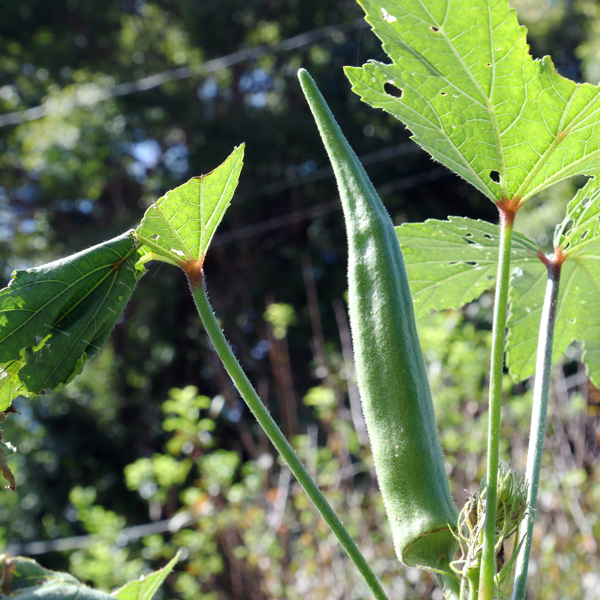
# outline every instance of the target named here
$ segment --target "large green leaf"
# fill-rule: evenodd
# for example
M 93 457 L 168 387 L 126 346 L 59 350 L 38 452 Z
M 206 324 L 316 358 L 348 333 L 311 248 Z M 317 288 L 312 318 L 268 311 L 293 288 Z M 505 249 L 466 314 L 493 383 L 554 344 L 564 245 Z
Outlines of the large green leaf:
M 429 311 L 460 307 L 494 286 L 497 266 L 498 226 L 465 218 L 452 218 L 448 221 L 432 220 L 418 224 L 405 224 L 397 228 L 414 301 L 416 315 L 421 316 Z M 594 178 L 570 202 L 564 222 L 556 229 L 555 244 L 564 258 L 561 274 L 555 326 L 553 360 L 558 360 L 571 342 L 580 341 L 584 349 L 583 359 L 594 384 L 600 386 L 600 262 L 600 179 Z M 521 234 L 514 233 L 507 346 L 507 365 L 514 380 L 519 381 L 534 374 L 541 313 L 548 276 L 546 267 L 539 257 L 541 253 L 534 243 Z
M 20 394 L 31 397 L 66 384 L 81 370 L 85 361 L 97 352 L 109 336 L 143 272 L 135 267 L 139 254 L 132 231 L 71 256 L 36 268 L 14 272 L 9 286 L 0 291 L 0 412 L 7 409 L 15 395 Z
M 557 74 L 549 57 L 533 61 L 526 40 L 526 29 L 518 25 L 516 14 L 505 0 L 358 0 L 393 64 L 370 62 L 360 68 L 347 67 L 346 71 L 355 91 L 370 105 L 384 109 L 401 120 L 411 129 L 415 140 L 435 158 L 453 170 L 494 201 L 505 199 L 522 202 L 545 187 L 575 174 L 596 174 L 600 172 L 600 88 L 587 84 L 580 85 Z
M 593 178 L 581 189 L 569 204 L 565 219 L 557 228 L 555 243 L 565 257 L 561 272 L 554 338 L 553 361 L 557 360 L 574 340 L 583 344 L 583 359 L 593 384 L 600 387 L 600 264 L 600 178 Z M 511 295 L 511 313 L 509 319 L 509 334 L 507 344 L 507 362 L 512 376 L 518 381 L 534 374 L 538 333 L 547 275 L 545 266 L 539 261 L 513 275 Z
M 155 259 L 165 261 L 185 269 L 187 265 L 195 264 L 201 266 L 207 250 L 216 228 L 222 219 L 236 188 L 243 163 L 244 144 L 235 149 L 224 163 L 208 174 L 193 178 L 181 186 L 170 191 L 163 197 L 158 200 L 147 210 L 141 223 L 136 232 L 137 237 L 146 247 L 146 254 L 143 261 Z
M 499 231 L 497 226 L 484 221 L 458 217 L 450 217 L 449 221 L 429 220 L 423 223 L 407 223 L 395 228 L 402 248 L 417 319 L 432 310 L 458 308 L 475 299 L 495 285 L 498 256 L 498 241 Z M 531 261 L 541 264 L 537 257 L 538 247 L 524 236 L 515 232 L 513 241 L 511 263 L 513 267 L 522 269 Z
M 173 569 L 180 556 L 179 552 L 169 563 L 162 568 L 148 575 L 144 576 L 138 580 L 130 582 L 112 593 L 111 596 L 120 600 L 152 600 L 155 594 L 166 578 Z
M 48 570 L 29 558 L 0 555 L 0 597 L 15 600 L 115 600 L 112 596 L 85 586 L 70 574 Z
M 165 567 L 138 580 L 129 583 L 109 595 L 103 592 L 87 587 L 70 574 L 48 570 L 31 559 L 23 557 L 11 557 L 7 555 L 0 555 L 0 598 L 10 598 L 14 600 L 115 600 L 151 600 L 166 577 L 172 570 L 178 559 L 179 555 L 172 559 Z

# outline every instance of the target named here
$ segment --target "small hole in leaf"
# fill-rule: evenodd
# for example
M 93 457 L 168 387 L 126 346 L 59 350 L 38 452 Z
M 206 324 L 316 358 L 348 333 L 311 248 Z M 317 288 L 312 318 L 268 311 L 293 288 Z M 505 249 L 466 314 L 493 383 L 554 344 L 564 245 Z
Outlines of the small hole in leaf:
M 470 233 L 466 233 L 465 236 L 470 238 L 474 236 Z
M 447 94 L 448 93 L 444 91 L 439 94 L 442 96 L 446 96 Z
M 435 27 L 436 26 L 431 26 L 430 28 L 433 32 L 437 33 L 439 32 L 439 28 Z
M 569 249 L 571 245 L 571 242 L 570 242 L 564 247 L 563 251 L 565 251 Z
M 384 84 L 384 89 L 386 93 L 390 95 L 398 98 L 402 98 L 403 93 L 402 89 L 397 87 L 392 81 L 389 81 Z
M 589 234 L 589 230 L 586 230 L 582 233 L 581 238 L 583 241 L 587 236 Z
M 465 261 L 465 265 L 466 264 L 470 266 L 478 266 L 478 263 L 473 261 Z
M 494 239 L 493 236 L 492 236 L 488 234 L 483 234 L 484 237 L 490 240 L 493 240 Z
M 570 219 L 565 225 L 563 229 L 563 232 L 566 232 L 571 229 L 574 225 L 574 220 L 572 219 Z
M 487 63 L 486 66 L 490 68 L 492 67 L 492 64 L 491 63 Z
M 447 263 L 452 266 L 459 264 L 458 262 L 454 261 L 452 262 Z
M 492 172 L 491 170 L 489 175 L 491 180 L 496 183 L 500 183 L 500 175 L 498 171 L 493 170 Z
M 154 235 L 150 236 L 152 240 L 156 241 L 159 237 L 159 234 L 152 234 Z

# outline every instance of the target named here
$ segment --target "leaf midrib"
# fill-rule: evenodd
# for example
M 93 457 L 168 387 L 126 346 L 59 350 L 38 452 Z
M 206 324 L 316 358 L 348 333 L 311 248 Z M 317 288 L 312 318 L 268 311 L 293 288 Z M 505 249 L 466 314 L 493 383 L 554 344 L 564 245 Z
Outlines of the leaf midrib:
M 28 324 L 31 319 L 32 319 L 47 307 L 56 301 L 74 286 L 80 283 L 80 282 L 102 270 L 108 268 L 112 269 L 112 265 L 105 265 L 85 274 L 71 284 L 68 284 L 61 292 L 35 311 L 34 314 L 21 324 L 15 329 L 10 331 L 4 338 L 0 339 L 0 344 L 10 337 L 15 336 L 18 331 Z M 48 283 L 45 281 L 40 282 L 33 282 L 22 287 L 16 288 L 12 291 L 19 291 L 24 288 L 45 283 Z M 18 309 L 6 309 L 0 311 L 0 313 L 9 313 L 15 310 L 20 310 Z M 64 281 L 59 283 L 65 284 Z
M 174 228 L 169 219 L 164 213 L 159 203 L 160 200 L 155 203 L 155 210 L 159 217 L 165 225 L 169 232 L 173 237 L 175 241 L 179 244 L 181 249 L 188 260 L 193 261 L 194 259 L 193 255 L 188 247 L 179 235 L 178 231 Z M 169 252 L 169 250 L 161 247 L 163 251 Z M 157 243 L 156 246 L 160 246 Z M 174 254 L 171 251 L 170 254 Z
M 118 270 L 112 270 L 113 278 L 101 302 L 99 302 L 92 316 L 88 321 L 84 328 L 83 327 L 78 336 L 74 337 L 74 341 L 69 345 L 67 344 L 68 349 L 63 353 L 61 358 L 46 378 L 40 389 L 41 390 L 45 389 L 49 381 L 54 375 L 59 368 L 65 361 L 68 355 L 79 341 L 95 320 L 101 308 L 103 308 L 109 295 L 113 288 L 118 275 Z M 109 272 L 103 280 L 104 282 L 110 274 Z M 94 338 L 92 338 L 87 344 L 91 344 Z

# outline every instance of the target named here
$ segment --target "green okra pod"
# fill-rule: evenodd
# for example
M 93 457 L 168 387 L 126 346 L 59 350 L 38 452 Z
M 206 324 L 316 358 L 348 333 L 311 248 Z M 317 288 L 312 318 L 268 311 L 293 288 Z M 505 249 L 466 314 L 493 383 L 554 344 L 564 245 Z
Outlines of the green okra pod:
M 451 496 L 438 436 L 428 380 L 417 333 L 409 287 L 401 252 L 392 222 L 358 159 L 346 140 L 310 75 L 301 69 L 299 78 L 334 169 L 345 216 L 349 253 L 349 309 L 359 389 L 379 483 L 393 535 L 397 555 L 403 564 L 446 570 L 456 545 L 452 529 L 456 527 L 458 514 Z

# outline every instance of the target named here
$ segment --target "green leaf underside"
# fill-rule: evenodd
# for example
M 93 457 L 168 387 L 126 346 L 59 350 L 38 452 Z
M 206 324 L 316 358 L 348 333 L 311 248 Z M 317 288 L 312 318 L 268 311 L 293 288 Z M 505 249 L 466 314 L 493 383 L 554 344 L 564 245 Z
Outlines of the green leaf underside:
M 86 586 L 80 582 L 70 574 L 52 571 L 44 568 L 32 559 L 21 557 L 10 557 L 6 556 L 0 556 L 0 597 L 15 600 L 51 600 L 66 599 L 89 600 L 114 600 L 114 597 Z
M 55 389 L 69 382 L 82 368 L 86 359 L 97 353 L 110 334 L 130 297 L 142 272 L 135 266 L 140 257 L 131 231 L 118 237 L 63 259 L 35 268 L 15 272 L 9 286 L 0 291 L 0 410 L 5 410 L 17 394 L 33 397 L 48 389 Z
M 413 139 L 434 157 L 461 176 L 494 201 L 517 198 L 523 201 L 548 186 L 575 174 L 600 174 L 600 88 L 587 84 L 577 84 L 557 74 L 549 57 L 533 61 L 526 40 L 526 29 L 518 25 L 516 14 L 505 0 L 358 0 L 393 64 L 371 61 L 361 68 L 347 67 L 346 71 L 355 91 L 368 104 L 385 110 L 405 123 L 414 135 Z M 395 88 L 396 96 L 387 92 Z
M 224 163 L 208 174 L 193 178 L 186 183 L 170 191 L 156 202 L 147 210 L 141 223 L 136 232 L 137 237 L 145 246 L 146 255 L 141 262 L 152 259 L 161 260 L 181 267 L 189 263 L 202 262 L 217 226 L 221 221 L 236 188 L 243 162 L 244 144 L 234 149 Z
M 179 558 L 179 552 L 169 563 L 162 568 L 150 574 L 143 577 L 139 580 L 130 582 L 112 593 L 111 597 L 121 600 L 152 600 L 156 592 L 173 569 Z
M 61 599 L 96 600 L 152 600 L 156 592 L 167 576 L 172 570 L 179 558 L 179 554 L 163 568 L 144 577 L 137 581 L 129 582 L 119 589 L 109 594 L 87 587 L 70 574 L 48 570 L 30 558 L 18 557 L 0 556 L 0 597 L 4 598 L 9 597 L 15 600 L 56 600 Z
M 456 309 L 477 298 L 484 292 L 494 287 L 497 270 L 499 227 L 488 222 L 459 217 L 450 217 L 449 221 L 429 220 L 423 223 L 406 223 L 396 228 L 403 254 L 413 299 L 416 317 L 420 318 L 431 310 Z M 537 256 L 537 247 L 523 235 L 514 233 L 511 262 L 516 267 L 521 267 L 533 260 L 541 264 Z
M 499 228 L 493 224 L 462 218 L 452 218 L 448 221 L 431 220 L 420 224 L 405 224 L 397 228 L 415 306 L 415 313 L 419 318 L 431 310 L 455 309 L 476 298 L 495 285 Z M 597 317 L 600 311 L 600 182 L 594 178 L 572 201 L 557 239 L 562 246 L 568 246 L 567 257 L 562 267 L 554 337 L 553 362 L 557 361 L 574 340 L 583 343 L 583 360 L 593 384 L 600 387 L 600 325 Z M 535 374 L 536 356 L 541 313 L 547 281 L 547 269 L 538 257 L 536 245 L 521 234 L 514 232 L 506 362 L 514 381 L 520 381 Z M 576 209 L 576 200 L 583 209 Z
M 569 204 L 565 219 L 557 228 L 555 244 L 563 249 L 567 258 L 562 266 L 554 338 L 553 361 L 558 360 L 573 340 L 583 344 L 583 359 L 590 378 L 596 387 L 600 387 L 600 325 L 598 318 L 600 307 L 600 180 L 594 177 L 581 189 Z M 540 263 L 513 275 L 507 353 L 507 362 L 512 376 L 517 380 L 531 376 L 535 369 L 537 338 L 547 277 L 545 266 Z

